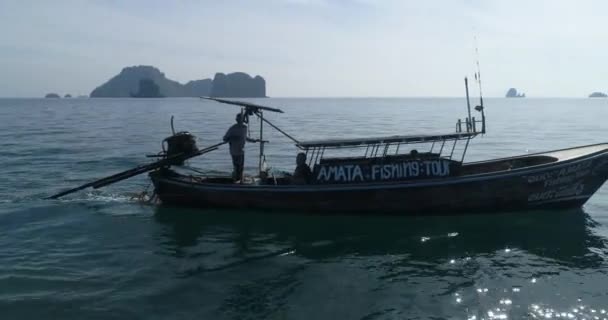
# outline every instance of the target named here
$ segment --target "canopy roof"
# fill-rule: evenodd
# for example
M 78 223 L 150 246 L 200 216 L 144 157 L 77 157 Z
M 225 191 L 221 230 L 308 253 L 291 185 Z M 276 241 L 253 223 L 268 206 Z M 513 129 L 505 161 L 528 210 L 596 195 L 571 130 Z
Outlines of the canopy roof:
M 270 107 L 255 104 L 247 102 L 231 100 L 217 98 L 207 97 L 201 97 L 199 98 L 216 101 L 222 103 L 234 105 L 244 107 L 248 109 L 253 109 L 253 111 L 257 111 L 261 110 L 282 113 L 284 113 L 281 109 Z
M 361 146 L 377 144 L 398 143 L 415 143 L 432 142 L 448 140 L 456 140 L 470 138 L 477 136 L 480 132 L 462 132 L 460 133 L 439 134 L 431 135 L 419 135 L 397 136 L 376 137 L 368 138 L 335 139 L 304 141 L 298 143 L 297 146 L 302 149 L 322 147 L 335 147 Z

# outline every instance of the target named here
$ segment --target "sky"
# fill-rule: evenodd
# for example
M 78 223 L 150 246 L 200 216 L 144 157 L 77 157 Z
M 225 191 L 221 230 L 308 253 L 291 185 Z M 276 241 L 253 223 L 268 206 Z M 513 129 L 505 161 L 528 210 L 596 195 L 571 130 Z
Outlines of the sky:
M 583 97 L 594 91 L 608 91 L 608 19 L 608 1 L 470 0 L 210 0 L 140 0 L 52 0 L 0 0 L 0 97 L 39 97 L 49 92 L 77 95 L 86 94 L 119 72 L 124 66 L 155 65 L 169 78 L 183 83 L 194 79 L 211 78 L 215 73 L 240 71 L 266 78 L 268 96 L 277 97 L 459 97 L 464 95 L 463 76 L 473 77 L 479 59 L 485 96 L 504 96 L 508 88 L 515 87 L 532 97 Z

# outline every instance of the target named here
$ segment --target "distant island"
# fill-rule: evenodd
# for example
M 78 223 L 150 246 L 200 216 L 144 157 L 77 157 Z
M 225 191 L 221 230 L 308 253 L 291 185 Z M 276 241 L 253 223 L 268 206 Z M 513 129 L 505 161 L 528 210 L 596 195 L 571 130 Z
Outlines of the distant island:
M 205 79 L 189 81 L 185 84 L 169 79 L 158 69 L 152 66 L 133 66 L 123 68 L 120 73 L 96 88 L 91 92 L 90 97 L 195 97 L 203 96 L 224 97 L 266 97 L 266 89 L 265 80 L 260 76 L 252 77 L 245 73 L 239 72 L 227 74 L 221 73 L 216 73 L 213 79 Z M 145 87 L 142 93 L 142 79 Z M 154 85 L 158 88 L 157 93 Z
M 590 97 L 588 98 L 604 98 L 608 97 L 608 94 L 600 92 L 594 92 L 588 96 Z
M 72 95 L 71 94 L 68 94 L 64 95 L 64 98 L 72 98 Z
M 213 79 L 209 96 L 216 97 L 266 97 L 265 81 L 262 77 L 258 76 L 254 78 L 245 73 L 239 72 L 227 74 L 221 73 L 216 73 Z
M 525 93 L 518 93 L 518 91 L 514 88 L 510 88 L 507 92 L 505 96 L 507 98 L 524 98 L 526 97 Z
M 45 98 L 61 98 L 59 97 L 61 96 L 56 93 L 49 93 L 45 95 Z

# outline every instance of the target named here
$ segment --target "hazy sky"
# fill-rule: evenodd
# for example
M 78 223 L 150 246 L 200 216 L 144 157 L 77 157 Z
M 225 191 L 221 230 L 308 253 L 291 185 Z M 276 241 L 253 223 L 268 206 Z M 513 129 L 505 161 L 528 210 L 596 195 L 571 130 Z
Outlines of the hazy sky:
M 502 96 L 511 85 L 521 89 L 530 96 L 581 97 L 593 91 L 608 91 L 608 1 L 522 0 L 496 1 L 468 0 L 441 1 L 427 0 L 302 0 L 122 1 L 0 0 L 0 96 L 40 96 L 48 92 L 86 94 L 127 66 L 144 64 L 156 66 L 170 78 L 179 81 L 212 77 L 215 72 L 241 71 L 264 76 L 269 96 L 463 96 L 462 78 L 475 72 L 475 36 L 477 36 L 485 96 Z

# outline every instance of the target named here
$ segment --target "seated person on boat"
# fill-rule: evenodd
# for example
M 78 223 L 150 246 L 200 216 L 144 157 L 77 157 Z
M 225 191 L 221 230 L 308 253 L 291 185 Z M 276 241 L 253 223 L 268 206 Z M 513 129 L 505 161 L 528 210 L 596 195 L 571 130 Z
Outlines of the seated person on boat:
M 310 168 L 306 162 L 306 154 L 301 152 L 297 154 L 296 162 L 297 166 L 294 172 L 292 179 L 292 184 L 310 184 L 312 177 L 312 172 Z

